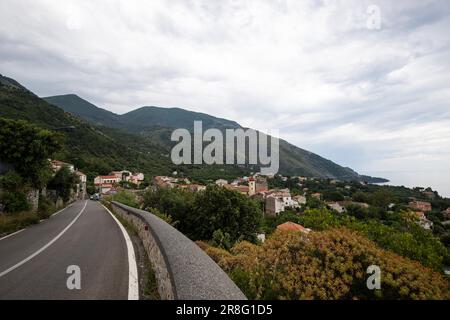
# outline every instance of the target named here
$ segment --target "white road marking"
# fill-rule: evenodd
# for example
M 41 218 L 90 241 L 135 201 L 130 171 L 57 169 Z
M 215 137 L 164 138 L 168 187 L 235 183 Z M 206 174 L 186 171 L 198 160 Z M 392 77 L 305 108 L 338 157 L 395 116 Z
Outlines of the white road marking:
M 57 215 L 58 214 L 68 208 L 72 206 L 72 204 L 70 204 L 70 205 L 54 213 L 50 216 L 50 218 Z
M 0 241 L 4 239 L 8 238 L 21 232 L 25 230 L 25 228 L 20 230 L 19 230 L 15 232 L 5 236 L 1 238 L 0 237 Z
M 70 224 L 65 227 L 58 235 L 45 245 L 35 252 L 26 258 L 15 265 L 0 273 L 0 278 L 19 267 L 27 262 L 42 252 L 46 249 L 56 241 L 74 224 L 84 211 L 86 207 L 87 203 L 87 201 L 86 201 L 83 208 L 78 214 L 70 223 Z
M 128 296 L 128 300 L 139 300 L 139 292 L 138 275 L 137 266 L 134 249 L 132 242 L 127 232 L 123 226 L 120 222 L 109 209 L 102 204 L 102 205 L 109 213 L 113 218 L 119 226 L 122 232 L 126 242 L 127 250 L 128 254 L 129 270 L 129 277 Z

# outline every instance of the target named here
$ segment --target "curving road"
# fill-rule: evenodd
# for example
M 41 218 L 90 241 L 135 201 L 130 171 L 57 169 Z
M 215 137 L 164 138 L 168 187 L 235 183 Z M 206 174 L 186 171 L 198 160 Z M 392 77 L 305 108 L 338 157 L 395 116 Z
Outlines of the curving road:
M 107 210 L 97 202 L 91 201 L 78 201 L 65 209 L 39 224 L 7 237 L 0 239 L 0 299 L 120 299 L 137 298 L 137 289 L 131 285 L 135 269 L 134 252 L 130 243 L 126 241 L 127 235 Z M 78 272 L 67 268 L 73 265 L 79 267 L 80 277 L 76 277 Z M 67 287 L 68 279 L 71 285 L 72 291 Z M 75 284 L 80 284 L 81 288 L 77 289 Z

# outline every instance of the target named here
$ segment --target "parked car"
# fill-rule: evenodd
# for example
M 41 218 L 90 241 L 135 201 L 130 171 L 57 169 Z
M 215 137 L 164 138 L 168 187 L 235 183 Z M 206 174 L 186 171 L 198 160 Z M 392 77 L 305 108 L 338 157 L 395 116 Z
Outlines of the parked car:
M 96 193 L 90 196 L 90 200 L 99 201 L 100 199 L 100 194 L 98 193 Z

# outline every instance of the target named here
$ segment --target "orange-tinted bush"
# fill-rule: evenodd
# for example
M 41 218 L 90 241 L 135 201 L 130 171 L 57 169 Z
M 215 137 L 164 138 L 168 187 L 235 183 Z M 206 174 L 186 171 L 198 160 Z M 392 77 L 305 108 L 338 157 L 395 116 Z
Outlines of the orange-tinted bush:
M 449 299 L 448 281 L 440 274 L 423 266 L 419 263 L 400 256 L 390 251 L 382 249 L 366 238 L 345 228 L 310 233 L 307 238 L 295 232 L 276 231 L 262 246 L 254 245 L 247 242 L 239 243 L 229 251 L 208 247 L 206 251 L 232 278 L 250 299 Z M 366 271 L 369 265 L 378 265 L 381 270 L 381 290 L 368 290 L 366 283 L 369 276 Z

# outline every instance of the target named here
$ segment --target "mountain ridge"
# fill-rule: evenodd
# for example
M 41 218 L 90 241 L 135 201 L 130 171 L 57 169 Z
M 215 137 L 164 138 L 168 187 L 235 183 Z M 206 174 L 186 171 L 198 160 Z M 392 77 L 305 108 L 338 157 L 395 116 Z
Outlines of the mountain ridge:
M 107 115 L 106 119 L 101 120 L 98 124 L 108 126 L 113 126 L 132 133 L 138 133 L 165 147 L 169 147 L 174 144 L 170 141 L 170 134 L 173 128 L 182 128 L 191 129 L 195 120 L 202 120 L 204 130 L 211 128 L 228 129 L 244 128 L 235 121 L 219 118 L 203 113 L 186 110 L 178 107 L 166 108 L 151 106 L 141 107 L 121 115 L 100 108 L 76 95 L 72 94 L 42 98 L 48 102 L 52 103 L 63 109 L 89 121 L 94 121 L 102 117 L 102 115 Z M 287 175 L 300 175 L 313 177 L 346 180 L 365 180 L 369 182 L 386 182 L 386 179 L 369 177 L 360 175 L 350 168 L 341 166 L 314 153 L 298 147 L 280 138 L 280 173 Z M 66 101 L 66 96 L 77 96 L 80 106 L 79 110 L 70 101 Z M 85 111 L 88 106 L 88 112 Z

